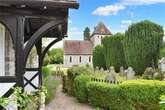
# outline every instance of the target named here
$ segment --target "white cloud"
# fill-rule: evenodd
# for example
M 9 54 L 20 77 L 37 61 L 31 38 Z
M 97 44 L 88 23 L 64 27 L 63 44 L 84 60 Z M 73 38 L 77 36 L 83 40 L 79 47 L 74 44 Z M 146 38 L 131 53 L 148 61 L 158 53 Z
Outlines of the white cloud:
M 111 5 L 108 5 L 99 7 L 95 10 L 94 10 L 92 14 L 94 15 L 105 16 L 111 15 L 115 15 L 120 11 L 125 9 L 129 6 L 133 6 L 144 5 L 148 5 L 161 3 L 165 3 L 165 0 L 120 0 L 119 2 Z M 134 16 L 133 12 L 132 14 L 131 12 L 131 16 Z
M 161 3 L 165 3 L 165 0 L 121 0 L 121 2 L 120 3 L 124 5 L 148 5 Z
M 95 11 L 94 10 L 92 14 L 94 15 L 105 16 L 111 15 L 115 15 L 121 10 L 125 9 L 125 6 L 117 4 L 113 4 L 115 5 L 109 5 L 101 7 L 98 7 Z

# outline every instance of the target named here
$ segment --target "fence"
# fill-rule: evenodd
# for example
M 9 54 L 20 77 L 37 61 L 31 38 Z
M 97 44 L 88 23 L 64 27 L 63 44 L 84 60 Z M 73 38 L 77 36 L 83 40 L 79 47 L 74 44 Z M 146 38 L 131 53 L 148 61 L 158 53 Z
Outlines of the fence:
M 123 82 L 117 81 L 111 81 L 103 79 L 99 79 L 99 78 L 92 77 L 91 80 L 91 81 L 100 82 L 108 83 L 113 84 L 119 84 Z

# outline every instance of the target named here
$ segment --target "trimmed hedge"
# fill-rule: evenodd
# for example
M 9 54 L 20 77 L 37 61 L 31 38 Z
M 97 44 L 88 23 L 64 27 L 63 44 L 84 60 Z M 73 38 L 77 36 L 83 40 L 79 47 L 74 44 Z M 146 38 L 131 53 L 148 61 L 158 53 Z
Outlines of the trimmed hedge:
M 150 80 L 134 80 L 130 81 L 127 81 L 119 85 L 114 85 L 103 83 L 94 82 L 90 82 L 87 86 L 88 92 L 88 99 L 89 103 L 93 105 L 93 106 L 97 106 L 111 110 L 159 110 L 159 98 L 161 94 L 165 94 L 165 82 L 156 81 Z
M 65 79 L 63 79 L 65 83 L 64 87 L 65 86 L 63 89 L 65 89 L 62 91 L 66 91 L 67 94 L 71 96 L 75 96 L 74 87 L 74 79 L 81 74 L 87 75 L 91 74 L 92 71 L 90 67 L 84 66 L 74 66 L 70 68 L 69 68 L 67 72 L 67 76 L 63 78 Z
M 74 88 L 75 94 L 79 102 L 87 102 L 88 99 L 87 94 L 87 84 L 91 79 L 89 76 L 85 75 L 79 75 L 81 76 L 77 76 L 74 81 Z

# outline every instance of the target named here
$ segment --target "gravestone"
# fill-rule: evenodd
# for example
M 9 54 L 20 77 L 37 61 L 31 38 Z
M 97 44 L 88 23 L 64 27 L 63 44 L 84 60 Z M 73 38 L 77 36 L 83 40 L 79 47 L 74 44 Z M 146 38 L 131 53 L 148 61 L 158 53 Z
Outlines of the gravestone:
M 134 79 L 135 75 L 135 72 L 132 67 L 129 67 L 127 71 L 127 75 L 125 76 L 127 76 L 127 80 L 131 80 Z
M 102 66 L 100 70 L 102 72 L 104 72 L 104 68 Z
M 116 73 L 114 69 L 114 67 L 110 67 L 109 69 L 109 73 L 106 77 L 105 80 L 109 82 L 115 83 L 116 81 Z
M 125 75 L 124 68 L 125 67 L 120 67 L 120 75 L 123 76 Z

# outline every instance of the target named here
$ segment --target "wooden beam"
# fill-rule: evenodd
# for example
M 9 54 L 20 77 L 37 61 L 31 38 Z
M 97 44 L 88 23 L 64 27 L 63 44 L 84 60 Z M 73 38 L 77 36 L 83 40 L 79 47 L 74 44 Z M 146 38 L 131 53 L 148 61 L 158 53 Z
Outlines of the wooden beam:
M 26 65 L 27 59 L 30 52 L 32 48 L 45 34 L 59 25 L 64 23 L 68 21 L 65 19 L 63 20 L 51 21 L 44 25 L 34 33 L 30 39 L 27 43 L 24 50 L 24 65 Z
M 2 15 L 6 14 L 4 15 L 17 15 L 29 17 L 38 18 L 38 17 L 41 18 L 50 18 L 48 19 L 52 18 L 50 19 L 59 18 L 66 18 L 68 15 L 68 9 L 59 9 L 59 8 L 52 10 L 41 10 L 29 8 L 24 8 L 8 7 L 0 6 L 0 16 L 2 13 Z

